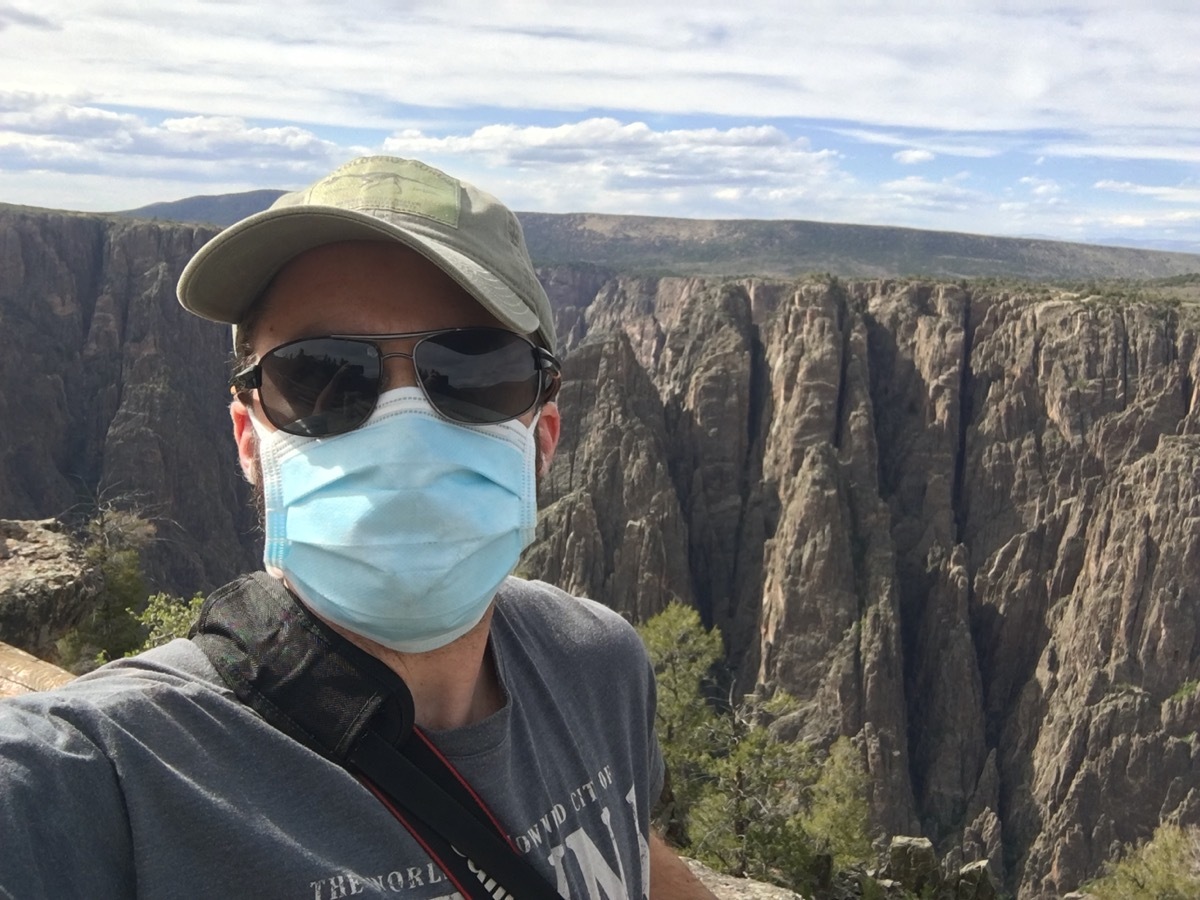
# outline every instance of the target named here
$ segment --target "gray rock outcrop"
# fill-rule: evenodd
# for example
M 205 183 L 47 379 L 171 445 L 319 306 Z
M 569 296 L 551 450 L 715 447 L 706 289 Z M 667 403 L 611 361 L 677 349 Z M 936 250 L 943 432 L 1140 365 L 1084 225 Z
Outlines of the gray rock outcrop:
M 721 900 L 805 900 L 802 896 L 792 891 L 773 885 L 749 879 L 736 878 L 717 873 L 697 861 L 684 859 L 688 866 L 701 882 Z
M 87 560 L 79 543 L 66 534 L 55 520 L 19 521 L 0 519 L 0 641 L 14 646 L 40 659 L 56 659 L 55 642 L 80 621 L 96 597 L 103 582 L 95 565 Z
M 108 502 L 123 500 L 154 520 L 159 538 L 146 552 L 147 571 L 155 585 L 181 594 L 221 583 L 230 571 L 254 565 L 254 518 L 246 502 L 247 491 L 228 449 L 228 417 L 224 410 L 230 339 L 228 330 L 205 323 L 184 312 L 175 300 L 175 284 L 186 260 L 213 233 L 212 229 L 80 214 L 0 207 L 0 322 L 7 351 L 0 356 L 0 518 L 39 519 L 82 512 L 99 497 Z

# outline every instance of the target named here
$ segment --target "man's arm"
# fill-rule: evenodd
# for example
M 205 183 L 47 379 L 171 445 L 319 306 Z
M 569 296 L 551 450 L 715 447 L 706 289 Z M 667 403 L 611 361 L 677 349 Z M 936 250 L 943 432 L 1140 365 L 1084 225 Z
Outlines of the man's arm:
M 649 842 L 650 870 L 650 900 L 717 900 L 716 896 L 704 886 L 674 851 L 657 835 L 652 833 Z
M 0 701 L 0 898 L 37 897 L 75 897 L 120 898 L 136 896 L 136 881 L 129 825 L 115 767 L 89 736 L 51 711 L 61 694 L 36 694 Z M 66 707 L 70 700 L 59 699 L 57 704 Z

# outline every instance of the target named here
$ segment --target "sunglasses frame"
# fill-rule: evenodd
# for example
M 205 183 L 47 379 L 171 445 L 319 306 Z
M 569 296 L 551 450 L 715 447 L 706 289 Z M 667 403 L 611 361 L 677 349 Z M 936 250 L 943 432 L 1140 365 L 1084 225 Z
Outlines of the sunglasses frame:
M 383 363 L 386 359 L 396 357 L 414 360 L 414 373 L 417 385 L 438 414 L 451 421 L 469 425 L 489 424 L 456 418 L 445 413 L 430 396 L 416 368 L 414 358 L 421 343 L 439 335 L 467 332 L 501 332 L 519 339 L 532 348 L 535 370 L 539 380 L 538 390 L 530 404 L 519 412 L 500 421 L 510 421 L 555 398 L 561 384 L 561 363 L 554 355 L 522 334 L 494 326 L 467 326 L 398 333 L 333 333 L 308 336 L 284 342 L 270 349 L 257 362 L 234 373 L 230 379 L 230 389 L 237 396 L 262 388 L 262 362 L 265 357 L 282 348 L 306 341 L 331 339 L 353 341 L 374 346 L 380 361 L 380 387 L 382 387 Z M 380 342 L 417 339 L 409 352 L 394 351 L 386 353 Z M 294 429 L 295 423 L 282 424 L 274 420 L 268 406 L 259 402 L 264 414 L 272 425 L 289 434 L 306 434 Z M 358 423 L 351 427 L 325 436 L 334 436 L 352 431 L 361 426 L 374 410 L 382 390 L 378 390 L 371 408 Z

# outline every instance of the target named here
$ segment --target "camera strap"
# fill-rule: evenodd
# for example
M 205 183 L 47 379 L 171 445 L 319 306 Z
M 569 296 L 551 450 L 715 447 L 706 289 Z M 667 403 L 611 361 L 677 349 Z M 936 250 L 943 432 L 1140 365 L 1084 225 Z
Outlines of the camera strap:
M 484 802 L 415 724 L 412 695 L 403 680 L 384 663 L 347 641 L 315 617 L 275 579 L 260 571 L 227 585 L 209 597 L 190 636 L 238 698 L 291 738 L 351 772 L 413 836 L 463 896 L 472 900 L 561 900 L 560 896 L 516 849 Z

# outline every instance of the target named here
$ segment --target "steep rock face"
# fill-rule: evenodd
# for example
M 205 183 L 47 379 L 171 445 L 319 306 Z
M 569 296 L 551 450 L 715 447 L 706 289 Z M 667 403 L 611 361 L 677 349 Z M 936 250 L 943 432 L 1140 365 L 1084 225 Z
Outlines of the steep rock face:
M 621 332 L 578 350 L 565 376 L 559 402 L 570 425 L 563 435 L 555 458 L 541 485 L 542 504 L 537 541 L 523 559 L 522 569 L 579 595 L 602 598 L 635 620 L 643 620 L 661 611 L 673 598 L 690 602 L 694 594 L 688 569 L 687 537 L 679 504 L 667 467 L 668 445 L 662 404 L 647 374 L 639 367 L 626 337 Z
M 1200 814 L 1200 786 L 1197 782 L 1200 718 L 1195 686 L 1200 592 L 1193 577 L 1200 556 L 1200 435 L 1163 436 L 1153 452 L 1125 467 L 1099 492 L 1083 552 L 1083 565 L 1072 591 L 1049 617 L 1050 638 L 1041 653 L 1032 679 L 1024 686 L 1013 726 L 1015 752 L 1029 749 L 1029 781 L 1013 792 L 1014 827 L 1028 830 L 1036 819 L 1039 832 L 1019 864 L 1025 881 L 1049 891 L 1071 887 L 1088 874 L 1094 859 L 1110 855 L 1140 833 L 1130 824 L 1170 818 L 1194 824 Z
M 776 512 L 767 519 L 763 556 L 757 680 L 776 685 L 807 701 L 801 720 L 795 724 L 801 736 L 824 745 L 840 734 L 859 735 L 872 777 L 881 824 L 892 834 L 913 829 L 913 803 L 907 754 L 899 612 L 887 508 L 879 496 L 878 448 L 869 388 L 871 378 L 865 321 L 843 293 L 814 287 L 796 292 L 779 306 L 762 328 L 770 409 L 763 450 L 761 488 L 767 508 Z
M 973 628 L 986 690 L 984 712 L 989 739 L 998 745 L 1007 850 L 1024 895 L 1048 895 L 1074 887 L 1123 842 L 1137 840 L 1163 815 L 1196 815 L 1168 796 L 1196 785 L 1195 750 L 1164 735 L 1161 723 L 1138 725 L 1137 702 L 1109 696 L 1113 683 L 1147 687 L 1156 706 L 1195 674 L 1199 646 L 1195 639 L 1196 599 L 1183 588 L 1195 550 L 1192 524 L 1197 485 L 1189 474 L 1194 439 L 1172 435 L 1194 430 L 1190 407 L 1196 324 L 1190 317 L 1160 309 L 1002 298 L 978 319 L 972 356 L 974 426 L 967 435 L 962 533 L 975 569 Z M 1139 640 L 1142 615 L 1161 630 L 1171 653 L 1161 660 L 1153 647 L 1111 650 L 1114 631 Z M 1141 771 L 1120 762 L 1139 736 L 1144 765 Z
M 968 366 L 970 301 L 960 288 L 883 282 L 855 287 L 855 300 L 865 308 L 872 366 L 872 403 L 878 422 L 880 495 L 889 506 L 891 543 L 895 553 L 898 600 L 906 653 L 904 681 L 917 808 L 927 831 L 942 840 L 956 828 L 974 791 L 986 757 L 981 710 L 981 680 L 972 640 L 969 615 L 970 575 L 964 547 L 958 541 L 960 496 L 962 492 L 961 447 L 964 436 L 963 386 Z
M 1197 602 L 1188 585 L 1198 491 L 1189 466 L 1195 455 L 1196 320 L 1191 311 L 1147 304 L 1121 306 L 1049 292 L 1030 297 L 888 281 L 841 285 L 616 278 L 602 284 L 591 303 L 574 297 L 569 378 L 602 378 L 598 355 L 611 354 L 628 395 L 642 397 L 652 383 L 662 403 L 613 411 L 602 436 L 580 408 L 564 400 L 566 427 L 583 414 L 571 451 L 573 472 L 609 445 L 612 432 L 664 435 L 622 450 L 642 471 L 664 452 L 675 494 L 670 535 L 685 534 L 692 602 L 723 630 L 741 689 L 763 681 L 794 692 L 804 703 L 789 732 L 819 742 L 854 734 L 873 774 L 878 820 L 895 833 L 920 825 L 952 866 L 986 858 L 1022 897 L 1050 897 L 1079 885 L 1121 842 L 1142 839 L 1163 816 L 1192 822 L 1200 812 L 1200 767 L 1196 756 Z M 654 606 L 592 589 L 593 595 L 636 618 Z M 626 490 L 619 510 L 633 522 L 643 519 L 642 490 Z M 546 501 L 560 502 L 553 476 L 544 486 Z M 653 493 L 657 508 L 673 506 L 661 485 Z
M 0 209 L 0 324 L 8 348 L 0 360 L 0 516 L 32 519 L 86 512 L 97 500 L 138 505 L 156 524 L 159 539 L 147 551 L 147 572 L 155 585 L 181 593 L 212 586 L 254 564 L 253 524 L 228 435 L 225 382 L 229 342 L 228 330 L 199 320 L 180 309 L 173 292 L 182 266 L 212 232 L 196 227 L 9 208 Z

